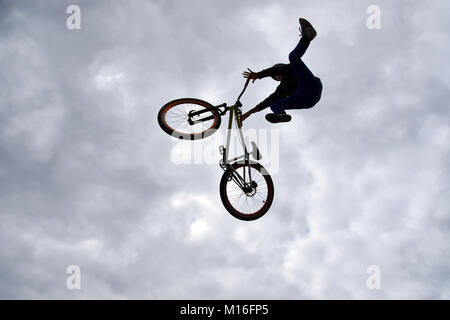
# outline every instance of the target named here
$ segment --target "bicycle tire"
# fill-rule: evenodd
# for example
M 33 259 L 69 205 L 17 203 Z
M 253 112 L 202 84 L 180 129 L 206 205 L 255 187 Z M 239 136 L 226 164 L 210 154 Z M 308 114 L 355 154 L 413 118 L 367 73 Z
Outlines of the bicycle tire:
M 203 122 L 200 124 L 196 124 L 192 126 L 188 123 L 188 113 L 187 109 L 198 111 L 204 108 L 212 108 L 213 106 L 209 103 L 200 99 L 188 98 L 184 98 L 171 101 L 164 105 L 160 110 L 158 114 L 158 122 L 162 130 L 173 137 L 184 140 L 196 140 L 208 137 L 217 131 L 221 123 L 221 115 L 215 110 L 211 110 L 198 117 L 204 118 L 213 116 L 212 121 Z M 171 112 L 175 123 L 181 127 L 184 131 L 179 128 L 174 128 L 174 125 L 167 123 L 173 119 L 168 119 Z M 175 108 L 179 108 L 181 110 L 175 110 Z M 189 132 L 188 128 L 194 132 Z M 182 108 L 186 108 L 183 112 Z
M 230 181 L 231 169 L 227 169 L 222 176 L 219 187 L 220 195 L 223 204 L 227 211 L 235 218 L 246 221 L 252 221 L 260 218 L 265 215 L 270 208 L 272 204 L 274 196 L 274 185 L 271 177 L 263 166 L 255 162 L 251 162 L 249 166 L 258 172 L 259 172 L 267 186 L 267 195 L 261 198 L 264 203 L 257 211 L 249 213 L 242 212 L 242 208 L 235 208 L 239 206 L 230 199 L 230 195 L 231 193 L 227 187 L 231 183 L 240 190 L 245 197 L 249 198 L 236 184 L 232 179 Z M 244 166 L 244 163 L 235 163 L 231 165 L 234 169 L 238 169 Z M 257 188 L 260 188 L 259 184 Z

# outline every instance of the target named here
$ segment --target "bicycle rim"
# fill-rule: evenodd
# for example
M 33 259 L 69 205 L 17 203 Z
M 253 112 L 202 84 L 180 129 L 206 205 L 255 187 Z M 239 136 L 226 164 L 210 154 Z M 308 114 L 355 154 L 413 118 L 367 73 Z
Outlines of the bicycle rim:
M 230 176 L 231 172 L 229 171 L 225 172 L 220 183 L 220 193 L 223 204 L 230 214 L 239 219 L 248 221 L 260 218 L 268 211 L 272 203 L 274 194 L 274 189 L 272 179 L 265 169 L 260 164 L 254 163 L 249 164 L 251 172 L 252 179 L 256 184 L 252 190 L 252 192 L 244 192 L 235 182 Z M 244 164 L 234 164 L 233 167 L 243 177 L 243 172 Z M 248 177 L 248 169 L 244 169 L 247 170 L 246 177 Z
M 189 117 L 188 114 L 192 111 L 200 111 L 212 107 L 212 105 L 202 100 L 189 98 L 185 98 L 172 101 L 163 106 L 160 111 L 158 117 L 158 121 L 162 129 L 167 133 L 179 139 L 201 139 L 213 134 L 220 125 L 220 115 L 214 110 L 208 111 L 192 118 L 193 121 L 203 119 L 209 117 L 213 117 L 211 119 L 191 125 L 188 121 Z

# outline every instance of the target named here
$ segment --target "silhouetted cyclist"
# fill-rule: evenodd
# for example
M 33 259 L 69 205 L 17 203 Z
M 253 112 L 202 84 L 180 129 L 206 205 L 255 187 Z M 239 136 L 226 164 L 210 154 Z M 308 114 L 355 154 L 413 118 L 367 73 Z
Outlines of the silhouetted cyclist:
M 286 114 L 285 110 L 292 109 L 304 109 L 311 108 L 320 100 L 322 91 L 322 85 L 321 80 L 314 75 L 304 63 L 301 58 L 306 51 L 311 41 L 316 37 L 317 33 L 313 27 L 306 19 L 299 18 L 301 38 L 298 44 L 289 55 L 290 64 L 277 64 L 272 67 L 256 73 L 249 69 L 243 73 L 244 77 L 254 81 L 260 79 L 270 76 L 281 83 L 274 92 L 258 105 L 240 117 L 244 120 L 253 113 L 260 111 L 270 106 L 272 113 L 266 115 L 266 119 L 271 123 L 286 122 L 291 121 L 291 116 Z

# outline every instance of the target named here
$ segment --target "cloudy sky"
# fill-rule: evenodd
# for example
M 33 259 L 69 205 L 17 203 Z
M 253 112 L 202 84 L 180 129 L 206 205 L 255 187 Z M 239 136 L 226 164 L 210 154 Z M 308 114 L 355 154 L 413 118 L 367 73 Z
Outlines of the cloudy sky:
M 162 0 L 34 1 L 0 0 L 0 290 L 0 298 L 9 299 L 340 299 L 450 299 L 450 177 L 449 156 L 450 130 L 449 1 L 324 1 L 262 1 Z M 178 97 L 197 97 L 214 103 L 233 102 L 243 85 L 242 72 L 248 67 L 258 71 L 286 59 L 298 39 L 298 17 L 307 17 L 319 32 L 303 59 L 324 84 L 322 100 L 313 110 L 292 110 L 293 121 L 275 126 L 265 121 L 263 111 L 246 120 L 246 129 L 267 130 L 277 129 L 279 154 L 273 153 L 264 159 L 275 183 L 275 198 L 271 209 L 262 219 L 249 223 L 234 219 L 222 206 L 218 191 L 221 170 L 216 163 L 176 164 L 173 152 L 179 145 L 160 129 L 155 118 L 161 105 Z M 255 82 L 242 100 L 247 110 L 263 99 L 277 86 L 271 78 Z M 81 30 L 66 29 L 66 8 L 73 3 L 81 7 Z M 366 8 L 373 3 L 381 8 L 381 30 L 368 30 Z M 69 290 L 66 286 L 68 265 L 81 267 L 81 290 Z M 369 290 L 366 285 L 368 265 L 380 267 L 381 290 Z

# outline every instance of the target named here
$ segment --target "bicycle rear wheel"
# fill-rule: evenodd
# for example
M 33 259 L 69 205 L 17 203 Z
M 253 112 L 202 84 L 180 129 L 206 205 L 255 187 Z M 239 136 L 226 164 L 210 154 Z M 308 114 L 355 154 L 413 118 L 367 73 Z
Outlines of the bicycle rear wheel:
M 212 105 L 205 101 L 191 98 L 184 98 L 171 101 L 161 108 L 158 114 L 158 122 L 160 126 L 165 132 L 174 137 L 180 139 L 194 140 L 206 138 L 214 133 L 219 128 L 221 121 L 221 117 L 216 110 L 209 110 L 191 118 L 189 116 L 189 112 L 201 111 L 213 107 Z M 189 123 L 189 119 L 195 121 L 194 125 Z
M 246 171 L 246 177 L 248 177 L 248 168 L 250 168 L 252 180 L 250 183 L 252 187 L 252 191 L 245 192 L 240 188 L 232 178 L 232 169 L 225 170 L 220 182 L 220 194 L 223 205 L 231 215 L 238 219 L 248 221 L 259 219 L 269 210 L 273 201 L 274 193 L 274 188 L 272 179 L 264 167 L 258 163 L 251 163 L 247 165 L 240 163 L 236 163 L 231 166 L 242 176 L 245 169 Z

